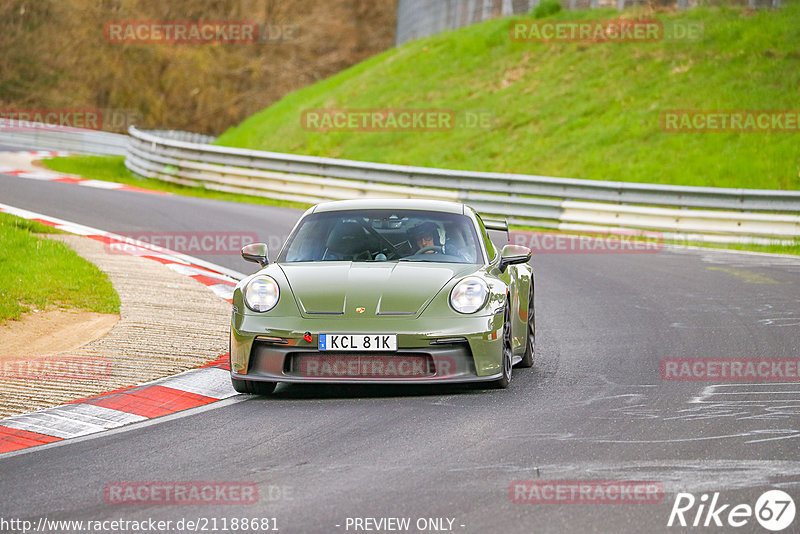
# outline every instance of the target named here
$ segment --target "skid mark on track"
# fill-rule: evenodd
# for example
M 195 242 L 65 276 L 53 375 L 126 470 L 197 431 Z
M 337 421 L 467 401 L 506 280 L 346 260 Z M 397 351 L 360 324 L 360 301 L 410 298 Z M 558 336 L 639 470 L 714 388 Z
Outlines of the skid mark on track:
M 628 444 L 634 445 L 649 444 L 672 444 L 715 441 L 739 438 L 755 438 L 744 443 L 756 443 L 765 441 L 800 438 L 800 429 L 762 429 L 709 436 L 701 436 L 681 437 L 662 439 L 627 439 L 608 436 L 585 436 L 570 433 L 554 435 L 538 434 L 531 434 L 508 436 L 500 438 L 509 440 L 513 439 L 526 441 L 537 440 L 549 440 L 571 442 L 607 444 L 623 445 Z M 776 435 L 767 439 L 762 436 L 774 433 Z
M 617 463 L 590 462 L 586 463 L 543 465 L 538 466 L 542 478 L 555 479 L 581 479 L 658 480 L 662 482 L 667 493 L 682 491 L 700 492 L 764 486 L 781 487 L 796 487 L 800 477 L 800 462 L 790 461 L 753 460 L 671 460 L 629 461 Z
M 633 392 L 613 393 L 607 389 L 588 398 L 566 404 L 562 408 L 570 413 L 587 411 L 589 419 L 615 421 L 625 420 L 631 423 L 624 429 L 613 434 L 583 434 L 579 432 L 509 434 L 498 438 L 502 440 L 537 441 L 550 441 L 576 443 L 596 443 L 622 445 L 700 443 L 733 440 L 743 444 L 756 444 L 769 441 L 792 440 L 800 438 L 800 429 L 797 425 L 800 417 L 800 382 L 786 383 L 770 383 L 708 384 L 696 393 L 688 395 L 682 403 L 666 403 L 647 394 L 650 385 L 615 386 Z M 731 422 L 729 426 L 711 435 L 699 430 L 697 425 L 719 420 Z M 660 422 L 659 432 L 642 432 L 643 428 Z
M 472 463 L 468 465 L 440 465 L 441 470 L 451 482 L 462 479 L 465 484 L 460 484 L 452 490 L 462 489 L 475 482 L 477 472 L 480 480 L 480 488 L 483 493 L 495 486 L 498 492 L 507 494 L 509 483 L 514 480 L 654 480 L 662 483 L 666 493 L 671 494 L 681 491 L 700 492 L 739 489 L 768 486 L 775 488 L 789 487 L 796 488 L 800 482 L 800 462 L 786 460 L 723 459 L 681 460 L 682 459 L 665 459 L 612 461 L 578 461 L 567 463 L 544 463 L 536 465 L 511 461 L 499 462 Z M 426 472 L 431 467 L 407 462 L 400 462 L 390 466 L 359 463 L 344 463 L 333 465 L 321 465 L 309 464 L 290 467 L 277 467 L 258 471 L 275 472 L 296 478 L 307 473 L 336 475 L 340 473 L 368 472 L 374 474 Z
M 800 383 L 794 382 L 787 383 L 725 384 L 714 384 L 705 386 L 699 395 L 693 398 L 688 402 L 693 404 L 706 403 L 724 403 L 728 405 L 743 404 L 787 404 L 800 405 Z
M 800 382 L 782 383 L 711 384 L 704 387 L 699 394 L 689 400 L 690 408 L 681 409 L 673 416 L 664 420 L 681 420 L 712 419 L 726 417 L 733 418 L 737 421 L 797 421 L 800 414 Z
M 713 251 L 697 251 L 700 255 L 700 261 L 707 264 L 720 265 L 735 269 L 739 268 L 743 269 L 781 267 L 782 272 L 789 272 L 800 273 L 800 257 L 784 255 L 742 254 L 737 253 L 735 254 Z

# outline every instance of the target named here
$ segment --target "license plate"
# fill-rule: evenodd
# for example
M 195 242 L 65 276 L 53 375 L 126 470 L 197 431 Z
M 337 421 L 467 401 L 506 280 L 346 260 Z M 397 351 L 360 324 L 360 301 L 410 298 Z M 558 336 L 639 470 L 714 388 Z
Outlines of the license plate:
M 318 347 L 320 351 L 334 351 L 338 350 L 351 351 L 397 351 L 397 334 L 320 334 L 318 337 Z

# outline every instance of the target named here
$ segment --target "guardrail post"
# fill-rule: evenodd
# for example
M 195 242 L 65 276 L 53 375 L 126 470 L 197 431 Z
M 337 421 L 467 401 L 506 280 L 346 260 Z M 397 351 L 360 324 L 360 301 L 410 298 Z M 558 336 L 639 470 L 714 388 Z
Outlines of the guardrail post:
M 474 22 L 475 18 L 475 0 L 468 0 L 467 9 L 467 16 L 466 25 L 470 25 Z
M 490 19 L 492 14 L 492 8 L 493 0 L 482 0 L 482 8 L 481 21 L 485 21 Z

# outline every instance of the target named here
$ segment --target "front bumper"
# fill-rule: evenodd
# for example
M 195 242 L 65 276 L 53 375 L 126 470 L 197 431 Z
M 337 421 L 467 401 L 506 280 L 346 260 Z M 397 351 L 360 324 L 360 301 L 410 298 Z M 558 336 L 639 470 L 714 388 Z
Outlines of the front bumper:
M 233 313 L 231 333 L 231 377 L 241 380 L 296 383 L 372 383 L 377 384 L 486 382 L 502 377 L 501 344 L 502 315 L 433 320 L 406 318 L 366 318 L 354 323 L 347 321 L 330 322 L 317 319 L 263 317 Z M 395 352 L 367 352 L 351 353 L 317 350 L 318 333 L 346 333 L 397 333 L 399 349 Z M 374 369 L 378 368 L 394 370 L 380 375 L 352 371 Z M 318 363 L 311 372 L 301 364 L 305 358 Z M 424 373 L 415 364 L 424 361 Z M 304 334 L 311 334 L 311 342 L 304 339 Z M 402 372 L 413 367 L 415 372 Z

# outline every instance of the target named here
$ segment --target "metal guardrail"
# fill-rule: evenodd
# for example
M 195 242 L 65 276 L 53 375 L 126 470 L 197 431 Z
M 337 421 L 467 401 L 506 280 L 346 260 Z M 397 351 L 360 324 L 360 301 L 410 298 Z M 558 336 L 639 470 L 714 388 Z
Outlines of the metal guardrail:
M 179 131 L 141 131 L 131 126 L 129 136 L 93 130 L 63 129 L 35 125 L 23 131 L 0 130 L 0 143 L 23 147 L 91 154 L 126 155 L 126 166 L 137 174 L 186 185 L 306 203 L 362 197 L 424 198 L 464 201 L 483 213 L 505 217 L 515 223 L 580 232 L 658 231 L 666 238 L 724 242 L 764 242 L 800 239 L 800 191 L 749 190 L 584 180 L 527 175 L 462 171 L 373 163 L 241 149 L 209 145 L 214 137 Z
M 119 155 L 126 155 L 129 137 L 126 135 L 94 130 L 71 128 L 67 129 L 40 123 L 30 123 L 24 128 L 8 129 L 0 128 L 0 144 L 45 150 L 64 151 L 80 154 Z
M 216 139 L 216 137 L 208 135 L 177 130 L 149 130 L 148 133 L 155 136 L 172 140 L 203 144 L 212 144 Z
M 407 197 L 464 201 L 483 213 L 508 217 L 512 222 L 552 228 L 591 232 L 613 232 L 623 230 L 664 232 L 664 237 L 725 242 L 764 242 L 800 238 L 800 191 L 753 190 L 585 180 L 527 175 L 449 170 L 363 162 L 224 147 L 172 139 L 131 127 L 126 166 L 136 174 L 182 184 L 306 203 L 358 197 Z

